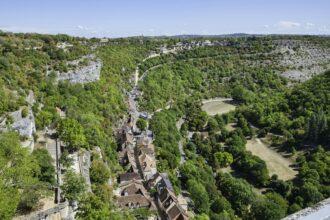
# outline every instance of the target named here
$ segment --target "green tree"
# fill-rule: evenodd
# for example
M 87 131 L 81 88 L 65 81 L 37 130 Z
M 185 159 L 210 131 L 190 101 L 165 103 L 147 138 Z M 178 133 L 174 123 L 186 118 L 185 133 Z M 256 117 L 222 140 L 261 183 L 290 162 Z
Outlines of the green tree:
M 267 167 L 264 161 L 250 152 L 242 152 L 240 155 L 239 160 L 236 160 L 234 165 L 237 168 L 242 172 L 243 172 L 245 177 L 251 182 L 259 186 L 263 186 L 267 184 L 269 179 L 269 175 Z
M 19 212 L 24 213 L 29 212 L 34 210 L 38 207 L 39 203 L 39 201 L 42 195 L 40 190 L 38 188 L 41 186 L 30 186 L 32 187 L 25 188 L 20 199 L 20 201 L 18 207 Z
M 238 117 L 237 122 L 237 127 L 240 127 L 241 128 L 244 135 L 247 136 L 252 136 L 253 132 L 252 128 L 250 126 L 245 118 L 242 115 Z
M 39 170 L 38 166 L 32 159 L 29 155 L 27 149 L 20 146 L 19 137 L 17 133 L 11 132 L 1 133 L 0 136 L 0 201 L 0 219 L 4 219 L 6 220 L 12 218 L 19 204 L 20 198 L 26 188 L 37 183 L 37 179 L 34 178 L 35 174 Z
M 248 213 L 249 207 L 252 202 L 255 201 L 256 197 L 255 193 L 253 191 L 252 187 L 244 180 L 231 177 L 229 174 L 220 174 L 217 183 L 218 183 L 218 187 L 221 191 L 222 193 L 225 197 L 231 204 L 236 213 L 242 216 Z
M 192 179 L 187 181 L 189 182 L 187 183 L 188 187 L 188 191 L 189 191 L 191 195 L 191 199 L 193 200 L 194 204 L 194 210 L 198 213 L 207 213 L 209 212 L 210 204 L 209 198 L 207 193 L 203 185 Z
M 19 203 L 20 197 L 20 195 L 17 189 L 13 188 L 8 188 L 4 186 L 3 187 L 3 183 L 1 183 L 0 190 L 0 218 L 6 220 L 11 220 L 14 215 Z
M 98 197 L 91 193 L 89 193 L 85 195 L 79 200 L 79 205 L 76 217 L 78 218 L 76 219 L 93 220 L 98 220 L 109 219 L 111 215 L 110 208 L 108 204 L 109 203 L 104 202 Z
M 97 196 L 104 202 L 110 203 L 110 205 L 112 205 L 113 193 L 113 188 L 107 183 L 103 184 L 92 184 L 92 189 L 93 193 Z
M 35 149 L 32 154 L 33 158 L 34 157 L 40 168 L 40 172 L 37 176 L 40 181 L 46 182 L 52 184 L 56 183 L 55 182 L 55 169 L 52 163 L 53 161 L 52 157 L 51 157 L 46 149 Z
M 51 112 L 43 110 L 42 110 L 38 112 L 36 116 L 36 125 L 38 129 L 42 129 L 46 126 L 47 126 L 53 121 L 54 117 L 54 116 Z
M 86 138 L 84 134 L 84 130 L 82 126 L 79 123 L 79 122 L 74 119 L 67 118 L 60 121 L 58 127 L 58 131 L 60 139 L 64 141 L 68 146 L 71 150 L 75 150 L 81 147 L 85 147 L 87 143 Z
M 102 184 L 108 181 L 110 177 L 110 172 L 108 168 L 104 162 L 100 160 L 94 160 L 92 163 L 90 170 L 90 176 L 93 183 Z
M 62 165 L 66 168 L 68 168 L 72 166 L 74 161 L 74 159 L 73 158 L 69 156 L 68 150 L 64 149 L 64 150 L 61 155 L 59 160 L 61 165 Z
M 220 213 L 224 211 L 231 212 L 232 212 L 231 205 L 225 197 L 221 196 L 220 196 L 214 200 L 211 206 L 211 210 L 215 213 Z
M 209 216 L 206 214 L 205 213 L 198 215 L 194 216 L 193 220 L 210 220 Z
M 231 154 L 227 152 L 216 152 L 214 155 L 215 159 L 215 163 L 220 167 L 226 167 L 233 163 L 233 158 L 232 154 Z
M 142 131 L 144 131 L 147 127 L 147 121 L 143 119 L 139 118 L 136 123 L 136 126 Z
M 216 119 L 211 117 L 208 119 L 208 124 L 207 126 L 209 131 L 214 131 L 214 132 L 219 130 L 219 128 L 220 130 L 219 125 Z
M 306 206 L 310 206 L 320 201 L 324 198 L 322 194 L 321 194 L 316 186 L 311 183 L 305 183 L 301 188 L 300 186 L 299 194 L 303 199 Z
M 252 99 L 253 101 L 253 93 L 248 90 L 241 85 L 238 85 L 234 87 L 232 91 L 232 96 L 234 100 L 241 102 L 247 103 L 251 102 Z
M 292 204 L 289 208 L 288 213 L 289 211 L 289 214 L 297 212 L 302 209 L 301 208 L 298 204 L 297 204 L 296 203 Z
M 252 203 L 251 211 L 252 219 L 269 220 L 277 220 L 281 219 L 285 216 L 286 210 L 284 210 L 277 204 L 274 201 L 266 199 L 258 199 Z
M 192 115 L 187 116 L 189 120 L 188 123 L 190 129 L 188 130 L 198 131 L 202 131 L 207 122 L 208 118 L 208 116 L 206 112 L 199 110 L 199 111 L 197 110 L 194 112 L 189 113 Z
M 28 116 L 28 108 L 27 107 L 23 107 L 21 111 L 21 115 L 23 119 L 24 118 Z
M 327 140 L 323 138 L 327 136 L 326 132 L 328 131 L 328 127 L 326 115 L 325 116 L 324 112 L 319 110 L 319 111 L 314 113 L 309 119 L 307 124 L 306 135 L 309 141 L 316 143 L 319 143 L 319 141 L 324 140 L 326 141 Z
M 65 197 L 71 202 L 79 199 L 83 194 L 86 190 L 86 184 L 84 178 L 80 175 L 75 173 L 71 170 L 68 170 L 64 177 L 64 182 L 61 188 L 63 191 Z

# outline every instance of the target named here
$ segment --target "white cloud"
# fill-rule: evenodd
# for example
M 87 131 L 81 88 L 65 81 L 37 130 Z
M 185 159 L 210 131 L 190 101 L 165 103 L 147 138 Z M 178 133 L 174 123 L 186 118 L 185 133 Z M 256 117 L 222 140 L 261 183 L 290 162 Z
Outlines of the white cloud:
M 270 26 L 267 24 L 263 25 L 264 28 L 268 29 Z
M 288 29 L 300 27 L 301 25 L 300 23 L 291 21 L 282 21 L 278 22 L 275 26 L 276 26 L 280 28 Z
M 307 27 L 311 27 L 315 26 L 315 24 L 308 22 L 305 24 Z
M 85 30 L 86 31 L 90 30 L 90 28 L 80 25 L 79 25 L 76 27 L 80 30 Z

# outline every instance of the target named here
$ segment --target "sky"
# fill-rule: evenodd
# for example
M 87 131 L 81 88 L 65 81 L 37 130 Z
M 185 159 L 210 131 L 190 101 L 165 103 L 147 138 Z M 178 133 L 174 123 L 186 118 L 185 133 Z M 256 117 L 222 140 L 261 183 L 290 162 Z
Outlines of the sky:
M 31 32 L 57 34 L 62 33 L 76 36 L 93 37 L 121 37 L 142 35 L 147 36 L 193 34 L 201 34 L 208 35 L 237 33 L 260 34 L 330 34 L 330 0 L 116 0 L 0 0 L 0 30 L 14 32 Z

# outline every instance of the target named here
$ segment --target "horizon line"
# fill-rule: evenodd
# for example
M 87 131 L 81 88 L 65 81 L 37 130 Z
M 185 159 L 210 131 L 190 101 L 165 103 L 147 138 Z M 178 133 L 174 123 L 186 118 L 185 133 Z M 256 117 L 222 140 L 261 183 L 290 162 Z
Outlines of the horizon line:
M 111 39 L 125 38 L 144 37 L 148 38 L 167 37 L 185 37 L 183 36 L 190 37 L 218 37 L 223 36 L 223 37 L 235 35 L 259 36 L 319 36 L 330 37 L 330 34 L 326 34 L 308 33 L 304 34 L 292 33 L 254 33 L 236 32 L 230 33 L 208 34 L 203 34 L 193 33 L 181 34 L 165 35 L 167 34 L 157 35 L 143 35 L 145 34 L 138 35 L 116 36 L 111 37 L 107 36 L 87 36 L 64 33 L 58 32 L 60 33 L 53 33 L 31 32 L 22 32 L 8 31 L 0 29 L 0 33 L 17 34 L 29 34 L 50 35 L 65 35 L 73 37 L 82 38 L 92 39 L 93 38 L 102 39 L 106 38 Z M 245 37 L 243 36 L 236 36 L 239 37 Z

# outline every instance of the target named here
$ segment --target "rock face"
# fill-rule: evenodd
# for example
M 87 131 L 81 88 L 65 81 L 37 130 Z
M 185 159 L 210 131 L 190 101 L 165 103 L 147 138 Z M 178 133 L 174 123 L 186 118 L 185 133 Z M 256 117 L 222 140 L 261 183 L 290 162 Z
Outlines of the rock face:
M 6 125 L 7 118 L 1 121 L 0 126 L 0 131 L 6 131 L 11 130 L 16 131 L 18 132 L 20 136 L 22 136 L 26 138 L 26 140 L 22 141 L 21 144 L 24 147 L 28 148 L 30 152 L 32 152 L 34 148 L 34 142 L 33 133 L 36 132 L 35 121 L 35 120 L 31 107 L 28 107 L 28 112 L 27 116 L 23 118 L 22 115 L 22 108 L 17 111 L 9 113 L 9 116 L 13 119 L 13 123 L 9 125 Z
M 26 136 L 24 137 L 32 138 L 33 136 L 33 134 L 36 130 L 35 124 L 35 120 L 31 108 L 28 108 L 28 114 L 24 119 L 22 116 L 22 109 L 19 110 L 11 113 L 9 114 L 13 119 L 14 122 L 11 124 L 11 128 L 14 130 L 18 131 L 21 136 Z
M 93 61 L 94 57 L 93 55 L 89 55 L 82 58 L 78 60 L 70 62 L 69 64 L 73 65 L 77 65 L 82 59 L 88 59 L 89 63 L 86 66 L 78 67 L 73 70 L 69 70 L 69 71 L 65 73 L 61 73 L 57 72 L 57 81 L 62 81 L 67 80 L 71 83 L 85 83 L 97 81 L 100 79 L 100 75 L 102 64 L 101 60 L 94 60 Z
M 34 94 L 31 90 L 29 93 L 27 97 L 26 96 L 26 100 L 29 105 L 27 108 L 28 110 L 27 115 L 26 117 L 22 117 L 22 113 L 23 107 L 16 111 L 12 112 L 11 111 L 8 115 L 12 118 L 12 122 L 8 127 L 6 121 L 9 119 L 2 117 L 4 118 L 0 123 L 0 131 L 2 131 L 13 130 L 18 132 L 20 136 L 22 136 L 26 138 L 26 140 L 21 142 L 21 146 L 29 148 L 29 151 L 32 152 L 34 148 L 34 140 L 33 135 L 36 131 L 35 120 L 31 106 L 35 103 Z
M 287 71 L 284 71 L 281 75 L 288 78 L 295 80 L 301 81 L 305 81 L 313 76 L 321 73 L 330 68 L 330 49 L 316 44 L 299 40 L 280 40 L 274 42 L 276 46 L 275 52 L 280 53 L 282 57 L 279 62 L 279 64 L 287 69 Z
M 91 166 L 91 153 L 89 151 L 85 151 L 79 155 L 78 162 L 79 160 L 80 173 L 84 178 L 86 182 L 87 186 L 87 190 L 90 192 L 92 191 L 91 188 L 90 174 L 89 170 Z

